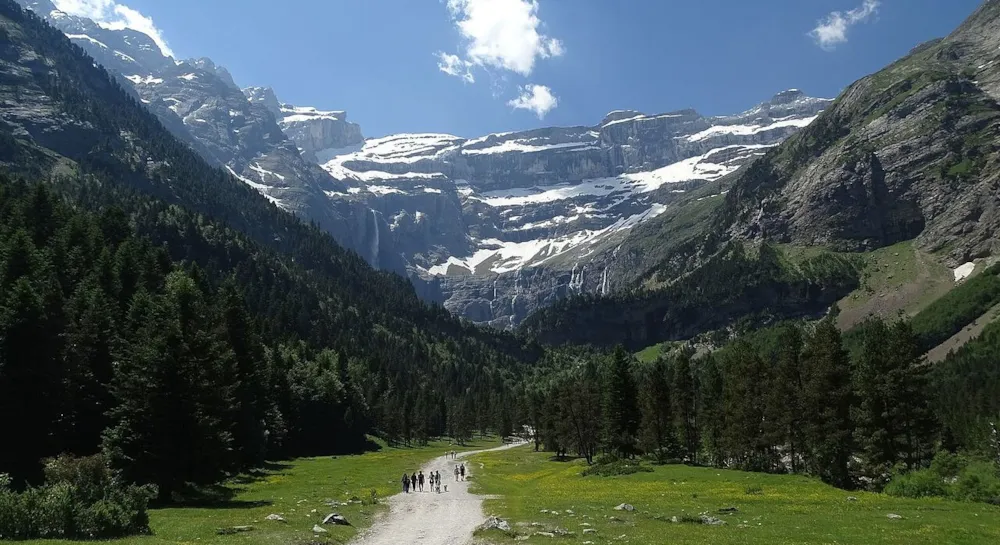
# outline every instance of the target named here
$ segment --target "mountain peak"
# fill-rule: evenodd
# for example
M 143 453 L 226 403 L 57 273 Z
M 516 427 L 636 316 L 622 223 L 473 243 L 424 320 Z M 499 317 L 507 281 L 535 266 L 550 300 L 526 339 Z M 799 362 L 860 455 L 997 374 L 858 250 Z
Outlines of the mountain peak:
M 615 110 L 608 113 L 599 124 L 602 126 L 612 122 L 644 115 L 642 112 L 635 110 Z
M 783 104 L 787 104 L 808 97 L 805 93 L 799 89 L 790 89 L 781 92 L 773 96 L 769 102 L 774 105 Z

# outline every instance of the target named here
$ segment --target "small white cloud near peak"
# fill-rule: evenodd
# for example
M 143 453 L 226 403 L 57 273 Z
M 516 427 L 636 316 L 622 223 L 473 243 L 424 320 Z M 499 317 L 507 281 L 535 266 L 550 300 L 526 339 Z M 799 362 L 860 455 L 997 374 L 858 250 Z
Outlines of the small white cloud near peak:
M 561 41 L 539 32 L 543 22 L 538 18 L 539 0 L 447 0 L 447 6 L 453 20 L 465 43 L 464 61 L 468 67 L 476 66 L 506 70 L 525 76 L 531 74 L 538 59 L 563 56 L 565 48 Z
M 832 12 L 818 22 L 817 26 L 809 34 L 822 49 L 829 51 L 833 50 L 839 45 L 847 42 L 847 33 L 850 27 L 862 22 L 866 22 L 876 15 L 880 6 L 880 0 L 864 0 L 862 5 L 846 12 L 836 11 Z
M 438 67 L 440 71 L 452 76 L 458 77 L 468 83 L 475 83 L 475 78 L 470 70 L 471 65 L 456 55 L 439 52 L 435 55 L 439 58 Z
M 145 16 L 140 12 L 125 5 L 119 4 L 114 0 L 52 0 L 57 9 L 68 14 L 92 19 L 102 27 L 114 30 L 119 30 L 127 28 L 146 34 L 157 44 L 163 54 L 174 58 L 174 54 L 168 45 L 161 32 L 155 25 L 150 17 Z
M 558 106 L 558 98 L 554 96 L 550 88 L 546 86 L 533 84 L 529 84 L 520 88 L 520 95 L 515 99 L 508 101 L 508 105 L 515 109 L 522 109 L 534 112 L 540 119 L 544 118 L 547 113 Z

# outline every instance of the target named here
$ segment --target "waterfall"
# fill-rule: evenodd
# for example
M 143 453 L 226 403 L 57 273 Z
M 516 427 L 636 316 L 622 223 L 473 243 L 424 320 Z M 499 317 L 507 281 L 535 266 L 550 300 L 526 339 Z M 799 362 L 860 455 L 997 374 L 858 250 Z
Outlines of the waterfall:
M 602 278 L 600 290 L 601 295 L 607 295 L 607 281 L 608 269 L 609 268 L 605 267 L 602 274 Z
M 380 228 L 377 213 L 373 208 L 372 211 L 372 217 L 374 233 L 373 234 L 371 248 L 370 247 L 371 255 L 371 262 L 372 266 L 377 268 L 379 265 L 380 241 Z

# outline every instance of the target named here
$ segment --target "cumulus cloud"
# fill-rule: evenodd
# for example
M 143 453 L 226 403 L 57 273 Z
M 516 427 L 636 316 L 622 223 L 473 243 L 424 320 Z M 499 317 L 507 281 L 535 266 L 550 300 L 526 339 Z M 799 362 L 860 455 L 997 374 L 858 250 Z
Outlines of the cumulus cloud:
M 150 17 L 145 16 L 140 12 L 125 5 L 119 4 L 114 0 L 53 0 L 53 4 L 60 10 L 68 14 L 92 19 L 102 27 L 115 30 L 119 30 L 127 28 L 146 34 L 157 44 L 163 54 L 171 57 L 175 56 L 167 43 L 161 32 L 155 25 Z
M 541 21 L 538 16 L 539 4 L 537 0 L 447 0 L 447 5 L 455 24 L 466 43 L 464 61 L 472 65 L 508 70 L 526 76 L 531 74 L 538 59 L 562 56 L 565 52 L 564 45 L 557 39 L 540 33 Z
M 531 76 L 538 60 L 562 56 L 567 51 L 559 39 L 546 35 L 543 31 L 544 24 L 539 17 L 539 0 L 445 0 L 454 25 L 462 37 L 464 50 L 456 54 L 441 52 L 436 53 L 439 71 L 470 83 L 475 83 L 474 68 L 482 69 L 491 74 L 495 88 L 498 81 L 506 81 L 508 75 Z M 530 84 L 520 88 L 520 95 L 507 103 L 515 108 L 531 110 L 541 118 L 559 102 L 547 86 Z M 494 95 L 500 94 L 494 89 Z
M 809 34 L 821 48 L 829 51 L 835 49 L 837 45 L 847 42 L 847 34 L 850 27 L 869 20 L 877 14 L 880 4 L 880 0 L 864 0 L 862 5 L 846 12 L 834 11 L 819 21 L 816 27 Z
M 520 95 L 507 103 L 511 108 L 528 110 L 534 112 L 541 120 L 550 111 L 558 106 L 558 98 L 554 96 L 550 88 L 542 85 L 529 84 L 520 88 Z
M 468 83 L 474 83 L 475 79 L 470 70 L 471 65 L 456 55 L 439 52 L 437 55 L 439 60 L 438 67 L 440 71 L 452 76 L 459 77 Z

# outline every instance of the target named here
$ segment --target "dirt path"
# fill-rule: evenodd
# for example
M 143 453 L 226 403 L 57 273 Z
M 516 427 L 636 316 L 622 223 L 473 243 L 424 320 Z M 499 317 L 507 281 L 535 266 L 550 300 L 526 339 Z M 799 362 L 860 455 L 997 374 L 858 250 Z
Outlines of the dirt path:
M 460 453 L 457 461 L 444 457 L 436 458 L 420 469 L 427 475 L 432 471 L 441 471 L 442 490 L 440 494 L 428 491 L 406 494 L 400 493 L 388 499 L 390 511 L 370 529 L 363 533 L 352 543 L 356 545 L 396 545 L 411 544 L 434 545 L 461 545 L 472 543 L 472 533 L 486 518 L 482 510 L 483 497 L 468 492 L 469 482 L 456 482 L 454 476 L 455 465 L 462 463 L 462 459 L 478 453 L 507 449 L 519 446 L 525 443 L 512 443 L 498 448 Z M 466 463 L 467 474 L 475 474 L 475 469 Z

